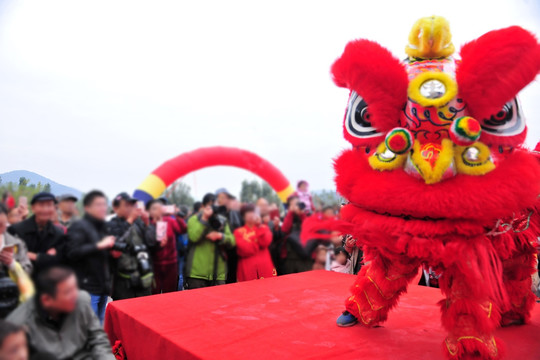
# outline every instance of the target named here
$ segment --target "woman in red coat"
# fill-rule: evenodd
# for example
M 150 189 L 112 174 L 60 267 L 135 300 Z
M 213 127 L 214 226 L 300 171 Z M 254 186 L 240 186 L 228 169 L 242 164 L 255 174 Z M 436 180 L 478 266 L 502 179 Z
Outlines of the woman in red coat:
M 239 258 L 237 272 L 237 278 L 238 282 L 277 276 L 268 248 L 272 241 L 272 234 L 269 228 L 265 225 L 261 225 L 261 219 L 255 212 L 255 207 L 250 204 L 242 207 L 241 212 L 245 225 L 235 230 L 234 233 Z

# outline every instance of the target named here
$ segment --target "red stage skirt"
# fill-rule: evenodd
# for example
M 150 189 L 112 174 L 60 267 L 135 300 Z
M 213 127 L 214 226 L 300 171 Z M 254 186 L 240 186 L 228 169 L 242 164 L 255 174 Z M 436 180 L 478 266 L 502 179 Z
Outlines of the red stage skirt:
M 412 285 L 401 299 L 398 307 L 389 314 L 389 320 L 381 327 L 367 329 L 358 325 L 350 328 L 338 328 L 334 322 L 344 308 L 344 302 L 348 295 L 355 276 L 323 271 L 312 271 L 304 273 L 221 286 L 112 302 L 107 309 L 105 327 L 112 343 L 120 339 L 129 360 L 224 359 L 381 359 L 443 359 L 441 344 L 446 335 L 440 324 L 440 310 L 436 304 L 442 297 L 440 290 Z M 496 334 L 507 343 L 507 360 L 540 359 L 540 306 L 535 306 L 531 325 L 499 329 Z

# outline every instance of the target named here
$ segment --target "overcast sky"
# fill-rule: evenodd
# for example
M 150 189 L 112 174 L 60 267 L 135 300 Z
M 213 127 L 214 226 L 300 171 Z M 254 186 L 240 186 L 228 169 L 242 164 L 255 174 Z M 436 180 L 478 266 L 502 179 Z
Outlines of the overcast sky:
M 444 1 L 210 1 L 37 1 L 0 1 L 0 173 L 20 169 L 30 170 L 83 191 L 98 187 L 111 195 L 123 190 L 131 191 L 155 168 L 167 159 L 202 146 L 223 145 L 248 149 L 271 161 L 294 183 L 300 179 L 307 179 L 314 189 L 334 189 L 332 159 L 349 144 L 342 139 L 342 119 L 348 96 L 347 90 L 336 88 L 330 80 L 329 69 L 348 41 L 357 38 L 367 38 L 378 41 L 402 59 L 410 27 L 418 17 L 435 14 L 447 17 L 451 24 L 456 47 L 490 30 L 518 24 L 540 35 L 540 8 L 536 0 Z M 197 197 L 224 185 L 237 194 L 241 180 L 256 178 L 243 170 L 220 167 L 194 172 L 184 179 Z M 540 84 L 534 83 L 522 92 L 521 98 L 529 128 L 528 144 L 535 144 L 540 137 Z M 508 61 L 520 61 L 518 54 Z

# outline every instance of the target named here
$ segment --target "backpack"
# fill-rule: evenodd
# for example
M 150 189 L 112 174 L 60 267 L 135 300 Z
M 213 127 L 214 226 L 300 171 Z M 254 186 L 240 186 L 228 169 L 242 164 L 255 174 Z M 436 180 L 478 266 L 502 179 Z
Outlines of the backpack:
M 0 271 L 0 318 L 4 319 L 7 315 L 17 307 L 19 303 L 19 298 L 20 292 L 18 286 L 7 274 L 4 270 L 2 265 L 2 269 Z
M 129 234 L 126 239 L 127 246 L 125 251 L 117 260 L 117 272 L 120 277 L 130 280 L 132 287 L 145 289 L 151 287 L 154 279 L 154 275 L 153 271 L 147 272 L 145 274 L 141 274 L 139 263 L 140 261 L 138 257 L 145 253 L 144 257 L 149 260 L 148 249 L 136 253 L 132 250 L 138 246 L 146 246 L 141 236 L 134 225 L 129 229 Z

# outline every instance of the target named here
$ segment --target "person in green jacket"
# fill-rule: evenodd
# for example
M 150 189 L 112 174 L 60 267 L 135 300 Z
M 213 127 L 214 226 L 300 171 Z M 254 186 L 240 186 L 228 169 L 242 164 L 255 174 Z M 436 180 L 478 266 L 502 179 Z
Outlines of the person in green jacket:
M 213 205 L 215 201 L 215 196 L 210 193 L 204 196 L 201 211 L 189 219 L 187 225 L 188 238 L 190 243 L 186 266 L 186 275 L 187 273 L 186 286 L 189 289 L 193 289 L 225 284 L 227 275 L 226 250 L 235 247 L 235 240 L 225 217 L 214 213 Z

